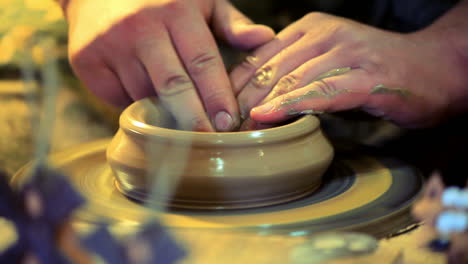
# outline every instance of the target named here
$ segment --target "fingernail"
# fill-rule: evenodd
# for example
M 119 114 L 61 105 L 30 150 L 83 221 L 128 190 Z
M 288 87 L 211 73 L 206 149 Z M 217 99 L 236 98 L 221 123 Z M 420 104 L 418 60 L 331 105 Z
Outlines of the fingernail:
M 217 131 L 224 131 L 222 132 L 230 131 L 232 128 L 233 124 L 233 120 L 231 116 L 231 115 L 224 111 L 220 111 L 222 112 L 218 112 L 215 117 L 215 126 Z
M 274 108 L 274 104 L 270 103 L 265 103 L 267 104 L 264 104 L 260 106 L 253 108 L 252 111 L 253 111 L 260 114 L 265 114 L 269 112 Z

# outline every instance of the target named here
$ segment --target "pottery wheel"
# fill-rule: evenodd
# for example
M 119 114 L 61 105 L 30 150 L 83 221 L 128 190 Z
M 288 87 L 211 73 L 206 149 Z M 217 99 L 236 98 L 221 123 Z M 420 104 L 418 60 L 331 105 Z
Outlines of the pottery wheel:
M 336 158 L 329 170 L 324 176 L 325 180 L 317 191 L 301 199 L 278 205 L 249 209 L 211 211 L 170 209 L 161 215 L 163 221 L 169 226 L 175 228 L 197 228 L 220 229 L 253 230 L 266 233 L 288 233 L 292 235 L 303 235 L 313 232 L 335 230 L 345 230 L 362 231 L 378 236 L 384 236 L 397 231 L 412 223 L 408 210 L 422 188 L 422 179 L 416 170 L 400 162 L 390 159 L 354 155 L 352 159 Z M 157 213 L 138 203 L 128 199 L 116 189 L 112 172 L 106 162 L 105 151 L 110 140 L 102 140 L 75 147 L 51 156 L 50 160 L 53 165 L 65 173 L 76 188 L 88 201 L 87 206 L 77 212 L 76 221 L 96 222 L 107 221 L 115 223 L 129 222 L 137 224 L 149 215 Z M 29 164 L 14 175 L 13 184 L 20 184 L 24 181 Z

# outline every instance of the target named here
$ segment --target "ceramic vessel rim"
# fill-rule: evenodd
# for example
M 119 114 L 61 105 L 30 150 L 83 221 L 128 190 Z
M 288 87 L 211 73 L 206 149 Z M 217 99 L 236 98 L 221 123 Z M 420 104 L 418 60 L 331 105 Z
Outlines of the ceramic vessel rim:
M 202 132 L 186 131 L 166 128 L 150 125 L 145 123 L 144 118 L 139 110 L 143 107 L 142 100 L 135 102 L 124 110 L 119 120 L 120 128 L 135 135 L 147 138 L 161 138 L 185 141 L 191 141 L 193 145 L 199 143 L 203 144 L 242 145 L 256 143 L 262 143 L 264 144 L 290 140 L 294 138 L 315 132 L 319 127 L 320 122 L 317 117 L 310 115 L 306 115 L 291 123 L 279 127 L 275 127 L 261 130 L 234 132 Z

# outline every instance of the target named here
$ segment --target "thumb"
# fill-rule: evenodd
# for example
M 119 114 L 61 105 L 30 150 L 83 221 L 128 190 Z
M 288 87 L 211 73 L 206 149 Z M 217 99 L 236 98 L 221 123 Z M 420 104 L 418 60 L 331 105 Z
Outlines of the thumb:
M 215 5 L 212 24 L 213 24 L 213 28 L 216 35 L 224 40 L 231 45 L 238 49 L 247 50 L 255 48 L 273 39 L 275 35 L 274 31 L 270 27 L 263 25 L 255 24 L 226 0 L 215 1 Z

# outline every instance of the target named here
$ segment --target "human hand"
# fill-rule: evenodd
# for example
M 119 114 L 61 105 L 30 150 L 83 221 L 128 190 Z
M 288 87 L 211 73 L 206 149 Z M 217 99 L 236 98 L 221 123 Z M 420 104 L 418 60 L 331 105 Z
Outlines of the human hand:
M 400 34 L 381 30 L 346 19 L 319 13 L 310 13 L 278 34 L 275 39 L 259 48 L 240 65 L 232 71 L 230 77 L 238 97 L 241 112 L 244 117 L 250 116 L 254 121 L 266 124 L 279 122 L 300 114 L 313 114 L 359 108 L 373 115 L 392 120 L 401 126 L 410 127 L 421 127 L 434 124 L 451 111 L 451 103 L 456 101 L 464 85 L 464 73 L 459 61 L 444 33 L 431 28 L 411 34 Z
M 71 0 L 63 5 L 69 25 L 69 55 L 71 64 L 75 72 L 85 85 L 99 97 L 112 104 L 123 107 L 144 97 L 157 95 L 172 113 L 182 127 L 188 130 L 213 131 L 212 122 L 217 131 L 229 131 L 238 125 L 239 121 L 237 104 L 227 74 L 208 23 L 219 36 L 238 49 L 250 49 L 266 42 L 274 37 L 274 32 L 269 27 L 253 24 L 226 0 L 140 0 L 136 1 L 120 0 Z

